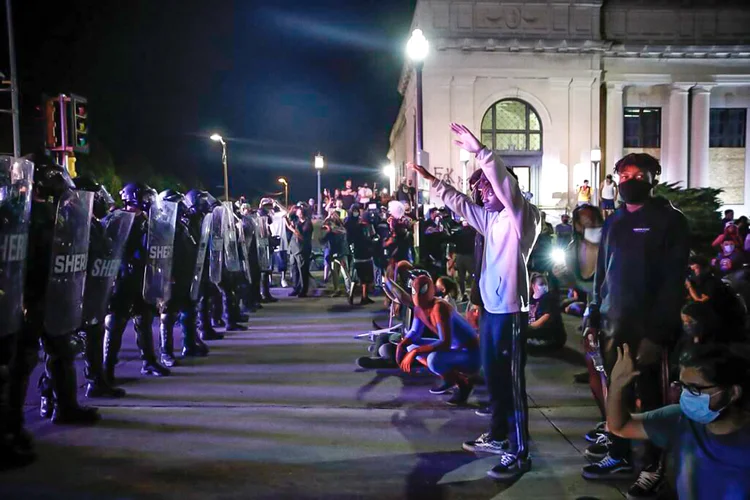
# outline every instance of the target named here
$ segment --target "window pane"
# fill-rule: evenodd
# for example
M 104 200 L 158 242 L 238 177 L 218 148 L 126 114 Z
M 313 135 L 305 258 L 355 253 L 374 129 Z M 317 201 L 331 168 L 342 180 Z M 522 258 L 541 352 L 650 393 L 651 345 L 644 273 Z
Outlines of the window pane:
M 529 150 L 534 151 L 540 151 L 541 149 L 541 135 L 539 134 L 530 134 L 529 139 L 530 144 L 529 145 Z
M 495 126 L 497 130 L 526 130 L 526 106 L 522 103 L 518 101 L 502 101 L 496 105 L 496 121 Z
M 625 148 L 660 148 L 661 132 L 661 108 L 624 108 L 624 131 L 623 144 Z
M 541 129 L 538 117 L 534 111 L 530 109 L 529 118 L 530 122 L 529 125 L 529 129 L 533 131 L 540 131 Z
M 485 114 L 483 118 L 481 128 L 484 130 L 490 130 L 493 128 L 492 125 L 492 111 L 490 108 Z
M 491 133 L 487 133 L 483 132 L 481 135 L 481 140 L 483 144 L 491 149 L 495 149 L 494 146 Z
M 747 114 L 745 109 L 740 108 L 736 109 L 728 108 L 716 108 L 710 110 L 709 143 L 710 147 L 737 148 L 741 148 L 745 147 L 746 139 L 746 128 Z
M 642 115 L 642 142 L 646 148 L 660 148 L 661 128 L 661 109 L 644 109 Z
M 526 138 L 525 134 L 497 134 L 497 144 L 495 149 L 501 151 L 519 151 L 526 150 Z

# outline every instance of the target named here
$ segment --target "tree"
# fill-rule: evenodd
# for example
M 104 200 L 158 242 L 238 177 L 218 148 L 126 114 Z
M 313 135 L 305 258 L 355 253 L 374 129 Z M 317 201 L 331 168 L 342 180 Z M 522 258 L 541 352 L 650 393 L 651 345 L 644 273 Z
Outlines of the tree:
M 722 233 L 721 216 L 719 210 L 722 204 L 719 198 L 722 190 L 711 188 L 698 188 L 680 189 L 675 182 L 671 184 L 662 183 L 655 188 L 655 194 L 668 200 L 686 216 L 691 232 L 691 250 L 700 255 L 710 256 L 714 254 L 711 244 L 718 234 Z
M 111 155 L 104 145 L 92 138 L 91 154 L 87 155 L 81 155 L 76 157 L 76 170 L 79 176 L 84 175 L 89 176 L 101 184 L 117 199 L 117 194 L 122 188 L 123 183 L 121 178 L 118 173 Z

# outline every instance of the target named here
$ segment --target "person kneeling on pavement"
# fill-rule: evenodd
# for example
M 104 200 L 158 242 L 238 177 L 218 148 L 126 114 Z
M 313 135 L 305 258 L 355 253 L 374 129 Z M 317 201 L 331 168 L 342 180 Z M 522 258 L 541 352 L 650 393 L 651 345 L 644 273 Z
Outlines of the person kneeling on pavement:
M 476 332 L 462 316 L 447 302 L 435 297 L 435 286 L 430 276 L 419 276 L 413 281 L 411 290 L 414 307 L 414 320 L 410 330 L 398 346 L 396 357 L 403 372 L 410 372 L 415 359 L 427 367 L 442 379 L 442 384 L 429 392 L 436 394 L 442 394 L 457 386 L 457 390 L 449 400 L 447 404 L 456 405 L 465 404 L 474 386 L 470 378 L 479 371 L 480 364 L 479 340 Z M 421 338 L 426 329 L 438 335 L 438 340 Z
M 559 302 L 554 293 L 550 292 L 546 277 L 541 274 L 534 274 L 531 278 L 531 285 L 529 307 L 529 324 L 527 334 L 527 345 L 531 348 L 555 350 L 564 346 L 567 338 L 560 310 Z

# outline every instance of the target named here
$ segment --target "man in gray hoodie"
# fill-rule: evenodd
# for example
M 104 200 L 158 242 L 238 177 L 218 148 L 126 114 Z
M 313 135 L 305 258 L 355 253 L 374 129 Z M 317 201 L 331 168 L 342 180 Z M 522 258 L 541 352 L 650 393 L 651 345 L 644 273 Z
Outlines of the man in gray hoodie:
M 480 322 L 480 337 L 482 362 L 489 392 L 492 415 L 490 430 L 475 440 L 463 443 L 467 451 L 493 453 L 500 456 L 500 463 L 488 472 L 489 477 L 502 480 L 512 480 L 530 470 L 528 419 L 524 369 L 526 360 L 524 333 L 528 324 L 529 287 L 526 263 L 540 230 L 540 214 L 537 208 L 525 198 L 516 177 L 494 153 L 486 147 L 463 125 L 451 124 L 451 129 L 456 137 L 455 144 L 476 156 L 477 163 L 483 173 L 479 183 L 483 206 L 477 205 L 469 198 L 436 178 L 420 165 L 412 167 L 423 177 L 430 182 L 433 195 L 476 229 L 485 239 L 479 287 L 484 308 Z

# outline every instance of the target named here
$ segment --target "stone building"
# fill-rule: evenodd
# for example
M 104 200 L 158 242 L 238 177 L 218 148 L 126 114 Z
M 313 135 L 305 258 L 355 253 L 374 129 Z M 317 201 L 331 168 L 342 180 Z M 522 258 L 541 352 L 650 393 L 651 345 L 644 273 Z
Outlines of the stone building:
M 429 153 L 431 169 L 461 188 L 464 169 L 447 125 L 453 120 L 470 126 L 513 167 L 536 204 L 543 208 L 562 210 L 575 204 L 576 187 L 588 178 L 595 187 L 620 157 L 629 152 L 646 151 L 660 159 L 663 169 L 662 180 L 686 186 L 710 186 L 724 189 L 723 202 L 740 214 L 750 214 L 750 159 L 746 150 L 750 101 L 750 0 L 518 0 L 512 1 L 418 0 L 412 27 L 422 29 L 431 45 L 423 68 L 424 150 Z M 400 176 L 407 175 L 403 165 L 416 157 L 415 81 L 413 68 L 407 62 L 398 87 L 405 99 L 391 132 L 389 158 Z M 592 150 L 601 149 L 601 164 L 592 163 Z M 473 171 L 472 159 L 466 167 L 467 176 Z

